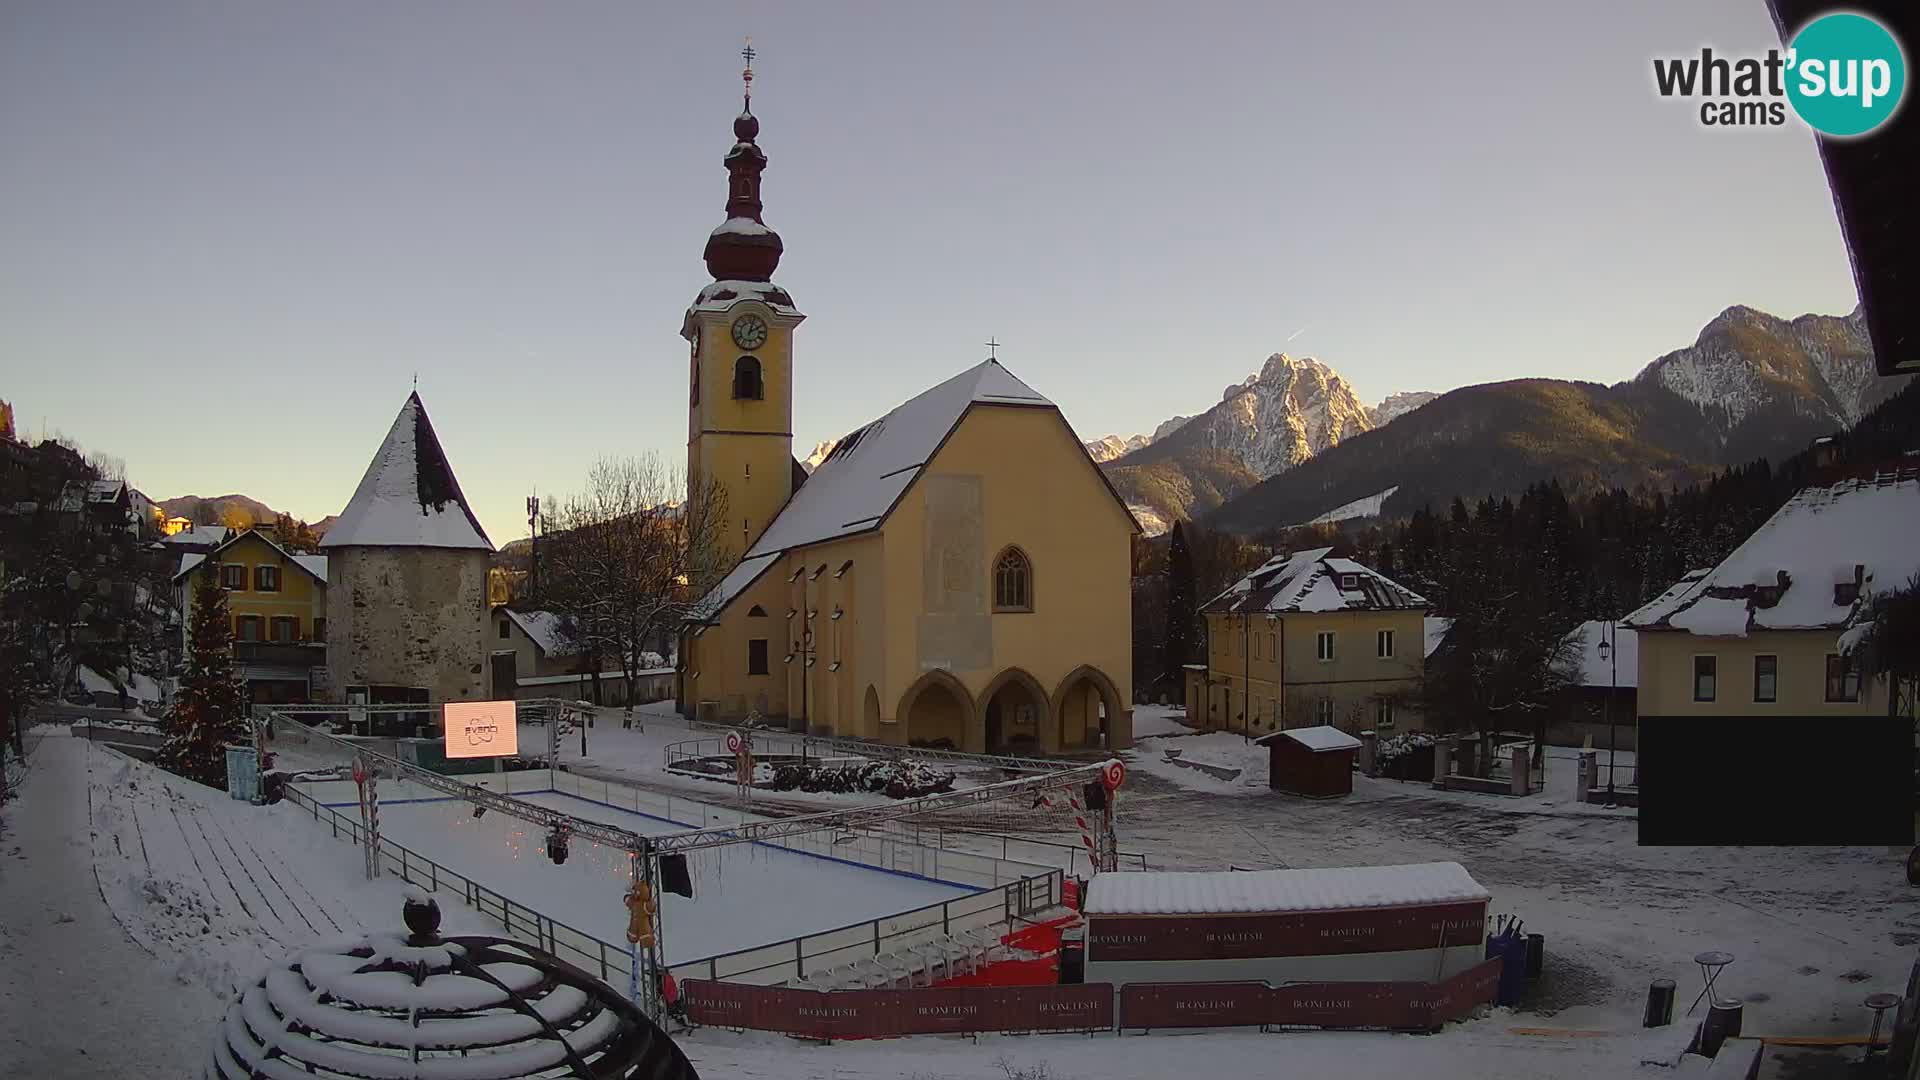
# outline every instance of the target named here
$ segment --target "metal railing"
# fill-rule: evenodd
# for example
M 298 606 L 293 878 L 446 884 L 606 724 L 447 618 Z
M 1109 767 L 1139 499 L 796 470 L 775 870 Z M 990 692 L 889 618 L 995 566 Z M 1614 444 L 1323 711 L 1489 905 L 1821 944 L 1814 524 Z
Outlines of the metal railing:
M 874 830 L 858 830 L 836 836 L 816 832 L 758 842 L 892 872 L 913 874 L 982 891 L 912 910 L 735 951 L 668 965 L 676 979 L 703 977 L 745 982 L 777 983 L 829 970 L 866 956 L 933 941 L 961 932 L 1007 926 L 1061 905 L 1064 873 L 1060 870 L 960 851 L 945 851 Z M 629 976 L 630 956 L 627 945 L 608 942 L 516 901 L 383 836 L 380 840 L 380 864 L 407 882 L 433 890 L 458 884 L 465 904 L 502 925 L 508 934 L 526 939 L 618 986 Z M 554 772 L 552 790 L 654 816 L 673 810 L 671 797 Z M 365 843 L 362 823 L 289 785 L 286 797 L 328 824 L 335 837 Z

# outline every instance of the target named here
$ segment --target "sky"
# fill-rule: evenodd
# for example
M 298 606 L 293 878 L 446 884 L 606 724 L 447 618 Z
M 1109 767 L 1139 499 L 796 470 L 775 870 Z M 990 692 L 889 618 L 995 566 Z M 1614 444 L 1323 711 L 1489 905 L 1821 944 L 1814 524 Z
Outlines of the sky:
M 984 357 L 991 337 L 1005 366 L 1057 402 L 1082 438 L 1150 431 L 1169 415 L 1200 412 L 1277 350 L 1321 358 L 1347 377 L 1363 399 L 1522 377 L 1624 380 L 1735 303 L 1789 316 L 1851 311 L 1857 296 L 1812 137 L 1804 127 L 1716 130 L 1652 89 L 1653 57 L 1763 50 L 1779 43 L 1763 0 L 1251 3 L 641 4 L 440 0 L 287 4 L 10 0 L 0 8 L 0 387 L 25 435 L 56 432 L 127 461 L 129 478 L 153 498 L 240 492 L 312 521 L 342 509 L 415 379 L 463 487 L 496 544 L 525 534 L 525 495 L 575 490 L 596 457 L 654 454 L 685 463 L 685 309 L 707 280 L 700 251 L 723 212 L 744 35 L 753 37 L 767 221 L 786 242 L 777 278 L 809 317 L 796 336 L 795 452 L 836 437 Z

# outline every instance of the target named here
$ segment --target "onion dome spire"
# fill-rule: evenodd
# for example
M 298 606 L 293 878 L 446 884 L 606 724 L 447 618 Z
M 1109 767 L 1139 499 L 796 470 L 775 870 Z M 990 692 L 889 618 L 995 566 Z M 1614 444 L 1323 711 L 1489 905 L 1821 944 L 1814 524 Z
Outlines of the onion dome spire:
M 751 111 L 752 63 L 756 55 L 749 38 L 741 54 L 747 63 L 743 71 L 743 111 L 732 124 L 736 142 L 723 160 L 729 175 L 729 193 L 726 205 L 727 219 L 711 233 L 703 254 L 708 270 L 715 280 L 769 281 L 784 249 L 779 235 L 764 224 L 760 192 L 761 176 L 768 159 L 755 143 L 760 123 Z

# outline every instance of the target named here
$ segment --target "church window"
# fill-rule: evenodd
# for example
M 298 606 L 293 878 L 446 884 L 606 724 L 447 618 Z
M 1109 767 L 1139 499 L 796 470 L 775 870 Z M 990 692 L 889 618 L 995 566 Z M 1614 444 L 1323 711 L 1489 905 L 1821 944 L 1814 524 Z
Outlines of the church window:
M 736 362 L 734 374 L 734 384 L 733 397 L 737 399 L 759 400 L 764 398 L 764 392 L 761 362 L 753 356 L 742 356 Z
M 999 611 L 1031 611 L 1033 607 L 1032 598 L 1032 568 L 1029 558 L 1017 547 L 1009 547 L 996 559 L 994 570 L 994 610 Z
M 765 675 L 769 674 L 768 645 L 768 639 L 749 639 L 748 646 L 748 657 L 749 675 Z

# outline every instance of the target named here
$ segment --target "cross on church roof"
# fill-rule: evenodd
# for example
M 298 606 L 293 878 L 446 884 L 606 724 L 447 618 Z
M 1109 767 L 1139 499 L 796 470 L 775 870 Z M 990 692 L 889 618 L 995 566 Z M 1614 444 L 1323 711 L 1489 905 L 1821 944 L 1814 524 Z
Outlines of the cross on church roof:
M 997 359 L 997 347 L 1001 344 L 991 338 L 986 344 L 990 349 L 990 359 Z
M 745 45 L 740 52 L 746 63 L 742 75 L 746 96 L 750 99 L 753 76 L 752 64 L 757 54 L 751 43 L 751 38 L 749 35 L 745 40 Z

